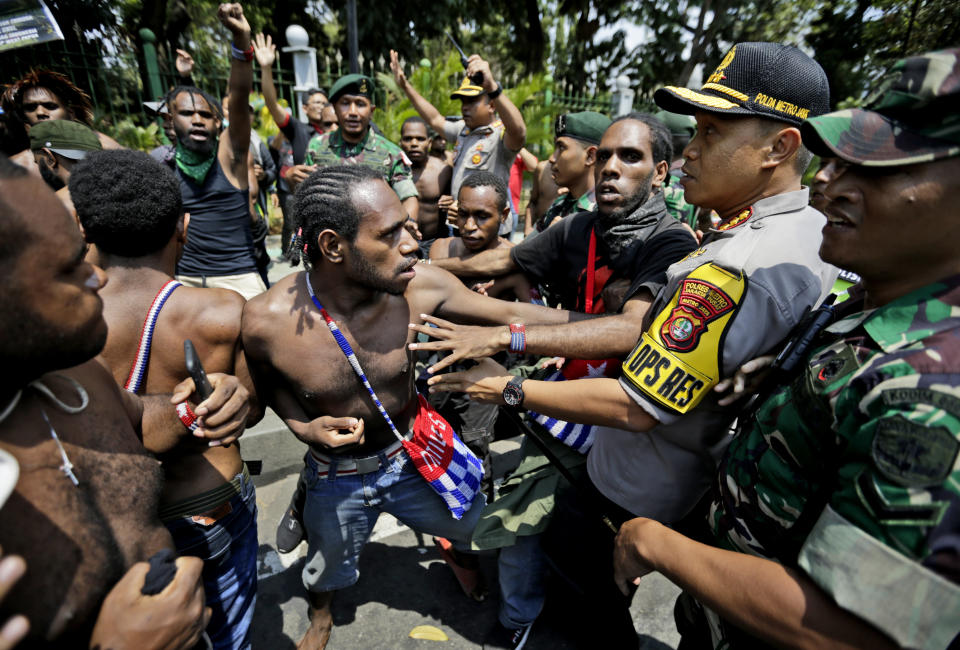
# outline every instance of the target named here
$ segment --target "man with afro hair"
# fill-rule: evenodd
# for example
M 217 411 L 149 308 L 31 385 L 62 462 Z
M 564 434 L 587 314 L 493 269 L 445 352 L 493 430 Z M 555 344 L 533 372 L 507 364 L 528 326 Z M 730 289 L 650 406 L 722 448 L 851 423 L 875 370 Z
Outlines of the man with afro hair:
M 70 189 L 82 228 L 110 282 L 101 291 L 108 334 L 101 358 L 122 388 L 134 393 L 165 394 L 189 377 L 184 361 L 184 339 L 191 339 L 216 390 L 206 401 L 194 396 L 191 413 L 179 413 L 171 406 L 143 442 L 160 459 L 165 478 L 159 504 L 160 519 L 170 531 L 179 553 L 199 556 L 205 563 L 203 574 L 207 603 L 214 610 L 207 631 L 216 647 L 247 647 L 256 591 L 257 528 L 254 487 L 235 442 L 255 405 L 239 337 L 244 298 L 232 290 L 183 287 L 172 276 L 185 242 L 189 217 L 183 213 L 178 181 L 171 170 L 144 153 L 124 150 L 92 153 L 79 163 L 70 179 Z

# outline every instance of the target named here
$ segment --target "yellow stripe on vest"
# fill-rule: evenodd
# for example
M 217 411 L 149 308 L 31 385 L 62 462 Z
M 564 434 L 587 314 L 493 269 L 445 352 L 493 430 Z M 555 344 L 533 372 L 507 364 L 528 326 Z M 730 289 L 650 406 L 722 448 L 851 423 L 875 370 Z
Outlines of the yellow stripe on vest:
M 657 316 L 622 366 L 623 375 L 637 390 L 658 405 L 672 412 L 685 413 L 694 408 L 720 379 L 720 353 L 725 331 L 740 305 L 746 289 L 746 280 L 742 273 L 735 275 L 709 262 L 697 268 L 684 279 L 668 305 Z

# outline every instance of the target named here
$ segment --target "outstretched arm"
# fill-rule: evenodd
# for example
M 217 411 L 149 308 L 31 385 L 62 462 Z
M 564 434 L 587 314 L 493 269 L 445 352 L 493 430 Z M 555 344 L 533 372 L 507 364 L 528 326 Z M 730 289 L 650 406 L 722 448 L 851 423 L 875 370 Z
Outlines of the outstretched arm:
M 228 104 L 231 118 L 225 138 L 221 138 L 219 153 L 220 162 L 232 183 L 240 189 L 248 189 L 248 166 L 247 161 L 250 142 L 251 119 L 248 108 L 249 95 L 252 89 L 252 62 L 237 57 L 241 54 L 236 54 L 231 57 Z M 236 3 L 221 4 L 218 10 L 218 19 L 232 33 L 232 47 L 240 53 L 245 52 L 251 48 L 250 28 L 240 4 Z
M 696 542 L 652 520 L 639 518 L 628 521 L 622 526 L 615 543 L 614 556 L 615 579 L 625 594 L 630 583 L 638 584 L 642 576 L 657 570 L 726 619 L 777 646 L 803 648 L 896 648 L 890 639 L 862 620 L 841 608 L 806 576 L 800 572 L 763 558 L 721 549 Z
M 265 104 L 273 119 L 279 125 L 285 123 L 287 115 L 284 109 L 279 105 L 276 88 L 274 82 L 272 68 L 276 59 L 276 47 L 272 40 L 271 36 L 258 33 L 253 42 L 255 57 L 260 68 L 261 78 L 261 88 L 264 98 Z
M 467 259 L 453 257 L 431 260 L 430 264 L 448 271 L 459 277 L 496 277 L 520 270 L 510 255 L 510 248 L 498 248 L 481 252 Z
M 640 336 L 645 315 L 652 301 L 647 294 L 629 300 L 621 313 L 595 317 L 589 315 L 552 309 L 547 310 L 561 318 L 567 313 L 566 321 L 556 324 L 530 324 L 538 321 L 519 319 L 510 322 L 525 323 L 526 353 L 542 356 L 562 356 L 567 358 L 588 359 L 623 358 L 632 350 Z M 409 349 L 427 351 L 450 351 L 449 355 L 433 366 L 430 372 L 437 372 L 463 359 L 480 359 L 508 349 L 511 339 L 509 327 L 487 327 L 465 326 L 429 318 L 437 326 L 411 325 L 412 328 L 437 340 L 411 344 Z M 546 322 L 541 315 L 542 306 L 533 314 L 542 323 Z M 588 318 L 590 322 L 586 324 L 579 321 Z
M 548 381 L 526 380 L 522 383 L 524 398 L 522 406 L 539 413 L 572 422 L 604 426 L 633 431 L 647 431 L 659 423 L 627 395 L 615 379 L 603 378 L 594 378 L 565 381 Z M 472 400 L 494 404 L 505 404 L 502 396 L 503 390 L 512 377 L 503 367 L 489 359 L 485 359 L 476 366 L 466 371 L 434 375 L 428 381 L 430 392 L 463 392 L 468 394 Z
M 444 133 L 445 119 L 435 107 L 421 95 L 417 91 L 407 79 L 399 63 L 397 51 L 390 50 L 390 67 L 397 84 L 410 100 L 414 108 L 427 123 L 438 133 Z
M 505 131 L 503 140 L 508 149 L 512 151 L 517 151 L 525 145 L 526 127 L 521 113 L 503 91 L 492 102 L 504 126 Z M 499 86 L 494 79 L 488 63 L 478 55 L 474 54 L 468 60 L 466 75 L 470 77 L 476 74 L 483 74 L 483 88 L 488 94 L 495 91 Z

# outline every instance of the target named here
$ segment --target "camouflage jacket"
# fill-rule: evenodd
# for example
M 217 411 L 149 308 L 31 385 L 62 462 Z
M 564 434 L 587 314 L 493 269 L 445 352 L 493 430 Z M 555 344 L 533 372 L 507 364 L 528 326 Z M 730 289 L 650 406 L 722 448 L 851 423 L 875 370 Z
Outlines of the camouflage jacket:
M 358 164 L 382 171 L 384 179 L 396 192 L 400 200 L 419 196 L 414 183 L 410 163 L 399 147 L 369 128 L 367 134 L 363 140 L 355 145 L 345 142 L 337 131 L 313 137 L 309 142 L 304 164 L 322 167 L 340 164 Z
M 684 188 L 679 182 L 679 177 L 671 170 L 663 187 L 664 199 L 667 206 L 668 213 L 680 222 L 685 223 L 695 230 L 698 228 L 696 212 L 697 207 L 686 202 L 684 196 Z
M 596 210 L 595 190 L 591 189 L 576 200 L 568 193 L 557 197 L 549 207 L 542 217 L 535 224 L 535 229 L 540 232 L 544 231 L 556 218 L 562 218 L 581 211 L 591 212 Z
M 711 507 L 709 521 L 721 546 L 799 567 L 840 605 L 908 647 L 945 647 L 960 630 L 960 589 L 933 555 L 960 551 L 960 275 L 923 288 L 879 308 L 865 311 L 860 287 L 839 309 L 841 318 L 824 330 L 801 375 L 773 393 L 744 425 L 726 451 L 717 477 L 718 496 Z

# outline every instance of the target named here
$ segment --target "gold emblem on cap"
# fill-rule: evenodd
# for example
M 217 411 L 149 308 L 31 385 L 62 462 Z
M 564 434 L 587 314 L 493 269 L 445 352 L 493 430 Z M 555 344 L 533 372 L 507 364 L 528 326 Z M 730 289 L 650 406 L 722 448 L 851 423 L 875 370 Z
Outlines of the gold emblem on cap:
M 368 91 L 367 83 L 366 79 L 361 79 L 359 87 L 359 92 L 365 95 Z
M 736 46 L 734 46 L 725 56 L 721 63 L 710 76 L 707 80 L 707 83 L 718 83 L 726 78 L 724 74 L 725 69 L 733 62 L 736 50 Z

